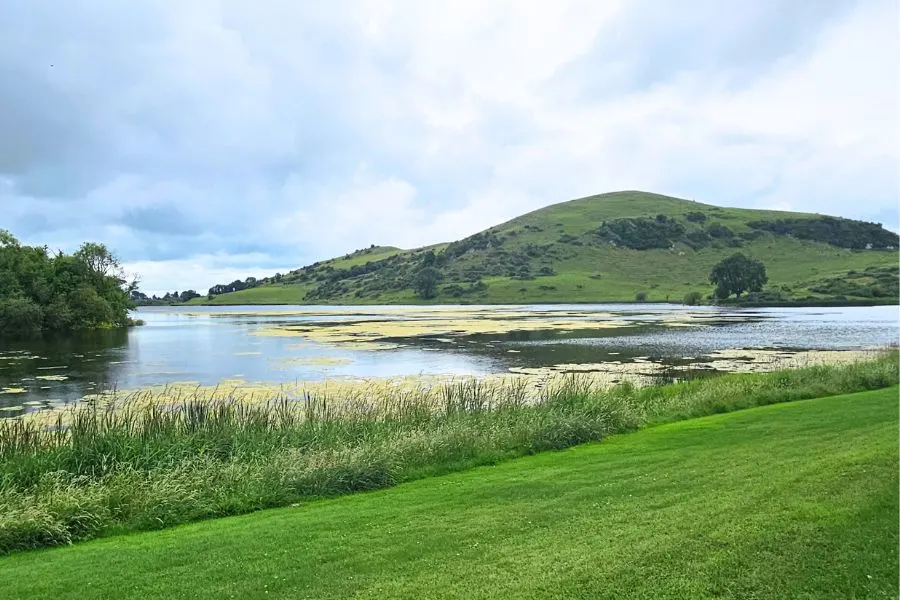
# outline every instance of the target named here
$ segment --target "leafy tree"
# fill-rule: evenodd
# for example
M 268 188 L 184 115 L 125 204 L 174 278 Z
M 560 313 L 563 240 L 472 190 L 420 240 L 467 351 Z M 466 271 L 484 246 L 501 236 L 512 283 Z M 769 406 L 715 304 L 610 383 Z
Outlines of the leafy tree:
M 20 335 L 36 333 L 41 330 L 43 319 L 43 312 L 37 304 L 28 298 L 20 297 L 0 299 L 0 332 L 5 332 L 14 335 Z
M 422 264 L 423 268 L 431 267 L 435 266 L 436 256 L 433 250 L 429 250 L 423 254 L 422 260 Z
M 759 292 L 768 280 L 765 265 L 760 261 L 748 258 L 739 252 L 715 265 L 710 274 L 710 282 L 716 285 L 715 296 L 721 299 L 726 299 L 733 293 L 739 298 L 744 291 Z
M 72 256 L 61 253 L 51 254 L 46 247 L 23 246 L 9 231 L 0 230 L 0 337 L 25 335 L 47 331 L 65 331 L 75 329 L 124 326 L 129 323 L 128 312 L 133 306 L 132 293 L 136 291 L 137 281 L 127 284 L 118 260 L 103 244 L 85 243 Z
M 438 284 L 441 281 L 442 277 L 439 271 L 432 267 L 424 267 L 417 272 L 414 284 L 415 289 L 420 298 L 425 299 L 430 299 L 435 297 Z
M 84 262 L 92 272 L 101 276 L 121 276 L 121 267 L 118 260 L 108 249 L 104 244 L 88 242 L 83 244 L 75 254 L 76 258 Z

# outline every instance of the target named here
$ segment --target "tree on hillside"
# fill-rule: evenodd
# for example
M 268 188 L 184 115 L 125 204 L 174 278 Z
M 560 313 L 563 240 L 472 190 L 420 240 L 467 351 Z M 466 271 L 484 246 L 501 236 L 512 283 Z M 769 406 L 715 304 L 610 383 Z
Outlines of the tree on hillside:
M 422 264 L 421 262 L 423 268 L 432 267 L 434 266 L 436 260 L 436 256 L 433 250 L 429 250 L 423 254 L 422 259 Z
M 756 292 L 760 291 L 768 279 L 765 266 L 761 261 L 748 258 L 739 252 L 715 264 L 710 274 L 710 282 L 716 285 L 715 296 L 721 299 L 726 299 L 733 293 L 739 298 L 745 291 Z
M 440 272 L 436 269 L 432 267 L 423 267 L 417 274 L 414 283 L 415 290 L 421 299 L 430 299 L 436 296 L 437 286 L 442 277 Z

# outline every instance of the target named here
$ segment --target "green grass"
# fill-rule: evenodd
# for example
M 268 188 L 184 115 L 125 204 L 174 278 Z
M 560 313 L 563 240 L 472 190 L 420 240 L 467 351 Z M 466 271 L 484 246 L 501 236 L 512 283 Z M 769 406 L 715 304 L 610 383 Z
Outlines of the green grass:
M 897 387 L 886 390 L 782 404 L 665 425 L 560 452 L 552 452 L 448 476 L 414 482 L 393 489 L 186 526 L 167 531 L 117 537 L 54 550 L 21 554 L 0 559 L 0 586 L 9 598 L 321 598 L 549 599 L 553 598 L 760 599 L 897 598 L 898 526 Z
M 877 266 L 898 272 L 898 252 L 886 250 L 848 250 L 784 235 L 764 234 L 758 239 L 745 241 L 739 249 L 720 242 L 697 251 L 679 242 L 673 249 L 634 250 L 596 242 L 591 233 L 606 220 L 630 217 L 655 217 L 660 214 L 676 219 L 690 229 L 700 227 L 685 220 L 686 213 L 700 211 L 707 215 L 707 224 L 725 225 L 736 234 L 751 232 L 747 221 L 786 218 L 816 218 L 813 214 L 717 207 L 692 201 L 641 192 L 620 192 L 567 201 L 533 212 L 487 230 L 503 242 L 499 248 L 476 249 L 454 259 L 444 270 L 447 274 L 436 298 L 429 303 L 493 303 L 504 304 L 570 302 L 634 301 L 637 292 L 647 292 L 649 301 L 680 301 L 687 292 L 700 292 L 705 296 L 714 291 L 707 278 L 713 265 L 738 250 L 765 263 L 769 277 L 768 289 L 776 289 L 788 299 L 824 298 L 829 295 L 812 291 L 831 280 L 846 278 L 850 272 Z M 374 304 L 423 303 L 410 284 L 424 249 L 375 248 L 370 255 L 356 253 L 320 264 L 311 271 L 312 279 L 301 283 L 272 285 L 215 297 L 210 304 Z M 372 260 L 396 259 L 381 272 L 343 278 L 344 290 L 306 297 L 322 285 L 315 277 L 326 275 L 325 268 L 347 269 Z M 528 248 L 542 247 L 541 254 L 527 258 L 533 276 L 543 267 L 550 267 L 555 274 L 523 280 L 490 273 L 504 258 L 496 254 L 497 249 L 511 254 L 522 253 Z M 480 277 L 488 287 L 482 292 L 454 296 L 446 286 L 455 284 L 465 287 L 471 279 Z M 580 239 L 579 245 L 562 242 L 563 235 Z M 446 243 L 435 247 L 437 253 L 447 247 Z M 887 291 L 896 299 L 896 288 Z
M 358 265 L 362 265 L 370 261 L 374 261 L 390 257 L 403 251 L 399 248 L 387 246 L 380 246 L 372 248 L 360 250 L 342 257 L 323 262 L 336 269 L 347 268 Z
M 273 284 L 220 295 L 210 300 L 205 297 L 195 298 L 186 304 L 191 305 L 239 305 L 243 304 L 252 305 L 303 304 L 303 298 L 312 286 L 297 284 L 288 285 L 282 284 Z
M 160 407 L 141 394 L 110 409 L 91 408 L 63 414 L 49 432 L 33 421 L 14 419 L 0 421 L 0 553 L 61 544 L 129 531 L 156 529 L 187 522 L 287 505 L 307 499 L 389 487 L 399 483 L 552 449 L 560 449 L 649 425 L 780 402 L 886 387 L 898 382 L 898 355 L 893 351 L 871 361 L 835 367 L 820 366 L 763 374 L 735 374 L 638 389 L 626 384 L 609 390 L 594 389 L 583 379 L 569 378 L 532 402 L 525 401 L 525 388 L 515 383 L 491 386 L 477 380 L 413 392 L 399 391 L 343 399 L 347 404 L 339 411 L 338 397 L 248 405 L 228 395 L 220 400 L 185 398 L 184 403 Z

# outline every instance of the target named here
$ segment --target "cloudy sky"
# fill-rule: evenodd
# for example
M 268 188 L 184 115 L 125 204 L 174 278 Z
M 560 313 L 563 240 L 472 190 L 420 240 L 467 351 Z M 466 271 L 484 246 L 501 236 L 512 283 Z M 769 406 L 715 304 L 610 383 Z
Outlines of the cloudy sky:
M 537 0 L 356 0 L 321 2 L 273 0 L 0 0 L 0 225 L 26 241 L 71 251 L 83 240 L 105 241 L 153 293 L 265 275 L 376 243 L 409 247 L 458 238 L 546 204 L 606 191 L 643 189 L 721 205 L 815 211 L 898 225 L 900 186 L 900 17 L 896 0 Z

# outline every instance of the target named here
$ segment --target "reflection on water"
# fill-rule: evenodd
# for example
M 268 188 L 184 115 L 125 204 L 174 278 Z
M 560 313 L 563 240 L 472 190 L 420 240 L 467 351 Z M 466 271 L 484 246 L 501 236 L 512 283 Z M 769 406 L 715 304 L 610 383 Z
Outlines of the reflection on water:
M 72 400 L 101 389 L 134 389 L 161 383 L 190 381 L 208 385 L 233 377 L 254 381 L 285 382 L 347 376 L 363 377 L 420 374 L 483 374 L 515 368 L 567 363 L 592 363 L 646 356 L 674 360 L 717 350 L 740 347 L 826 349 L 859 348 L 898 342 L 897 307 L 809 308 L 731 310 L 663 305 L 547 305 L 503 307 L 466 307 L 494 316 L 523 312 L 549 318 L 567 312 L 567 319 L 606 319 L 627 322 L 625 327 L 600 330 L 524 331 L 456 337 L 428 337 L 393 340 L 401 346 L 390 350 L 370 350 L 308 341 L 301 337 L 270 337 L 251 334 L 274 324 L 332 321 L 342 322 L 389 318 L 404 320 L 404 310 L 417 311 L 422 307 L 314 307 L 315 314 L 285 314 L 303 307 L 244 307 L 245 315 L 218 316 L 242 311 L 241 307 L 158 307 L 141 309 L 138 315 L 147 325 L 126 331 L 105 331 L 3 344 L 0 350 L 0 393 L 0 408 L 54 400 Z M 667 327 L 662 323 L 689 312 L 700 325 L 691 327 Z

